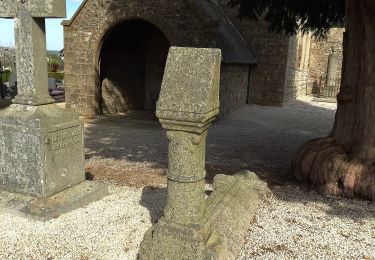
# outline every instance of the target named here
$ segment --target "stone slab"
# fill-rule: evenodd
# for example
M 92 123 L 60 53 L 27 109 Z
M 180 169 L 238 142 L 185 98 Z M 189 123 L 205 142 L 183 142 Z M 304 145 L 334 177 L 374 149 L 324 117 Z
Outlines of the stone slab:
M 214 190 L 210 196 L 206 200 L 207 207 L 205 216 L 203 221 L 203 225 L 182 225 L 163 221 L 165 217 L 161 218 L 158 225 L 155 225 L 147 231 L 142 242 L 139 255 L 142 260 L 156 259 L 174 259 L 178 260 L 186 259 L 193 260 L 198 259 L 233 260 L 237 258 L 244 244 L 249 229 L 259 207 L 263 199 L 270 191 L 265 182 L 259 179 L 256 174 L 248 171 L 242 171 L 232 175 L 217 175 L 214 180 Z M 195 252 L 195 254 L 186 254 L 186 252 Z M 165 255 L 172 256 L 169 258 L 165 258 Z M 201 239 L 203 237 L 203 245 Z
M 207 199 L 207 208 L 206 223 L 207 233 L 214 231 L 219 238 L 216 238 L 212 241 L 221 241 L 214 259 L 236 259 L 239 254 L 244 243 L 253 219 L 261 202 L 269 190 L 266 183 L 260 180 L 256 174 L 248 171 L 242 171 L 230 176 L 226 175 L 217 175 L 214 179 L 213 187 L 214 191 Z
M 166 67 L 162 83 L 160 95 L 157 105 L 156 113 L 162 124 L 170 125 L 165 127 L 171 130 L 171 126 L 182 125 L 191 128 L 195 127 L 204 129 L 219 113 L 219 94 L 221 53 L 220 49 L 197 48 L 171 47 L 169 51 Z
M 51 197 L 45 199 L 41 199 L 29 196 L 14 193 L 4 192 L 6 191 L 0 192 L 0 212 L 9 212 L 9 213 L 43 221 L 47 221 L 76 209 L 84 206 L 100 199 L 108 194 L 108 185 L 103 183 L 91 181 L 86 181 L 65 190 Z

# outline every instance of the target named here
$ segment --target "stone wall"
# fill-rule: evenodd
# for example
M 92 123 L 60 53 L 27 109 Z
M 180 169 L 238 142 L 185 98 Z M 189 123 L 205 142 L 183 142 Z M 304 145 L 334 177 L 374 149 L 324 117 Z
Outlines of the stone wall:
M 169 43 L 167 43 L 165 39 L 160 39 L 161 35 L 156 34 L 152 37 L 150 41 L 151 43 L 146 53 L 145 82 L 145 91 L 144 110 L 152 111 L 156 111 L 156 103 L 158 100 L 164 72 L 168 53 L 169 49 Z
M 309 74 L 308 71 L 304 70 L 296 69 L 291 69 L 289 66 L 287 70 L 287 75 L 285 89 L 285 93 L 284 102 L 289 102 L 297 99 L 297 98 L 306 94 L 306 89 L 308 82 L 309 78 Z
M 327 72 L 328 61 L 328 57 L 331 51 L 331 48 L 334 47 L 336 51 L 339 56 L 339 65 L 337 69 L 337 78 L 340 79 L 341 75 L 343 55 L 343 38 L 344 28 L 334 28 L 330 30 L 330 31 L 326 39 L 318 40 L 320 39 L 313 39 L 311 46 L 311 52 L 309 65 L 310 67 L 310 84 L 319 84 L 321 76 L 324 80 Z
M 222 64 L 221 76 L 220 89 L 220 115 L 222 116 L 230 113 L 238 109 L 242 106 L 246 104 L 248 84 L 249 72 L 250 67 L 246 65 L 226 64 Z
M 64 23 L 65 43 L 65 75 L 67 108 L 79 112 L 84 115 L 91 116 L 100 113 L 100 90 L 101 80 L 99 76 L 99 59 L 103 42 L 108 34 L 114 26 L 127 20 L 140 19 L 150 23 L 159 29 L 165 36 L 171 45 L 197 47 L 215 47 L 215 23 L 207 22 L 207 18 L 189 1 L 182 0 L 170 1 L 162 1 L 152 0 L 148 1 L 136 0 L 123 1 L 119 0 L 85 0 L 77 16 Z M 321 63 L 321 57 L 329 47 L 320 47 L 321 43 L 313 42 L 310 56 L 310 44 L 308 36 L 287 37 L 286 35 L 269 32 L 267 23 L 261 22 L 240 21 L 236 18 L 238 11 L 223 5 L 225 13 L 241 34 L 256 57 L 258 64 L 251 69 L 250 85 L 246 82 L 249 78 L 248 65 L 223 64 L 221 94 L 222 112 L 226 114 L 245 104 L 249 88 L 249 102 L 260 105 L 271 105 L 280 106 L 289 101 L 294 99 L 305 91 L 306 82 L 309 77 L 308 68 L 310 63 L 312 77 L 322 72 L 315 72 L 323 67 L 325 71 L 327 66 Z M 144 108 L 149 109 L 154 108 L 156 89 L 156 81 L 146 76 L 144 85 L 149 86 L 148 100 L 144 100 Z M 331 37 L 336 39 L 339 33 L 333 31 Z M 328 38 L 326 46 L 334 42 Z M 159 70 L 150 74 L 160 74 Z M 146 68 L 151 66 L 146 62 Z
M 108 37 L 107 36 L 101 52 L 100 67 L 101 102 L 100 107 L 103 114 L 115 114 L 124 113 L 130 110 L 145 110 L 154 111 L 159 94 L 166 60 L 170 44 L 161 31 L 151 24 L 141 20 L 133 20 L 122 24 L 113 29 Z
M 145 72 L 144 67 L 144 59 L 139 59 L 139 53 L 129 53 L 109 52 L 106 53 L 106 59 L 102 61 L 102 73 L 103 77 L 101 80 L 101 93 L 102 97 L 101 104 L 102 114 L 113 114 L 124 113 L 129 110 L 139 110 L 143 108 L 144 86 L 144 78 Z M 125 59 L 132 66 L 126 66 L 124 62 Z
M 234 8 L 232 9 L 226 6 L 224 0 L 223 3 L 223 7 L 226 13 L 231 19 L 241 33 L 255 55 L 258 61 L 257 65 L 252 71 L 250 89 L 250 102 L 255 104 L 262 105 L 280 106 L 284 104 L 285 73 L 287 66 L 288 52 L 289 38 L 281 34 L 269 32 L 267 23 L 263 22 L 259 22 L 257 23 L 244 20 L 240 21 L 237 18 L 238 11 Z
M 309 61 L 311 41 L 311 35 L 299 33 L 296 36 L 290 37 L 289 44 L 288 60 L 287 64 L 285 86 L 284 98 L 284 102 L 289 102 L 295 100 L 299 96 L 306 94 L 306 89 L 309 77 Z
M 100 82 L 99 75 L 99 59 L 102 43 L 107 33 L 115 25 L 128 19 L 142 19 L 151 23 L 161 30 L 172 45 L 183 46 L 208 47 L 212 47 L 214 38 L 211 27 L 203 26 L 204 21 L 188 2 L 183 0 L 165 1 L 149 0 L 151 1 L 133 0 L 126 1 L 116 0 L 109 1 L 99 0 L 86 0 L 80 9 L 79 14 L 70 21 L 64 21 L 65 47 L 64 51 L 65 57 L 66 107 L 87 116 L 92 116 L 99 113 L 99 103 L 100 99 L 99 86 Z

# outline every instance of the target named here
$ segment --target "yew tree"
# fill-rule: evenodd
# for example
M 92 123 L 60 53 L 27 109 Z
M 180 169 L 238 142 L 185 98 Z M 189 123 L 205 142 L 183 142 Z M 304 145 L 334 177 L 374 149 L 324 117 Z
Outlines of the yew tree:
M 298 150 L 293 163 L 293 172 L 297 179 L 311 183 L 319 189 L 323 194 L 347 196 L 351 198 L 355 196 L 375 200 L 375 0 L 313 0 L 309 1 L 301 0 L 230 0 L 230 5 L 239 7 L 239 17 L 256 21 L 262 19 L 268 21 L 270 30 L 290 35 L 295 34 L 300 30 L 304 32 L 312 31 L 315 35 L 324 37 L 330 27 L 345 23 L 344 46 L 344 55 L 341 87 L 337 98 L 338 104 L 334 125 L 328 137 L 312 140 L 306 143 Z

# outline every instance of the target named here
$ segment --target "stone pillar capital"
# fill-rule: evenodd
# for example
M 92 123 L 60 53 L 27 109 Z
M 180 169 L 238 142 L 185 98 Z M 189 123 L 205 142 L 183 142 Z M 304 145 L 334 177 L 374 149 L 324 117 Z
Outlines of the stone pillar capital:
M 220 49 L 189 48 L 171 47 L 169 53 L 157 108 L 156 113 L 163 127 L 168 130 L 172 130 L 197 133 L 201 133 L 205 131 L 215 119 L 219 112 L 219 93 L 221 54 Z

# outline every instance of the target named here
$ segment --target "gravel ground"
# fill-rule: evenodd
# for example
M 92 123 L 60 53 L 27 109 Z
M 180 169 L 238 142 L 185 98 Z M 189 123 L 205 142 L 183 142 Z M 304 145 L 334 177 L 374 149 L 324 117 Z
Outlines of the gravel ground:
M 311 102 L 311 97 L 305 97 L 304 100 L 300 100 L 283 108 L 273 107 L 246 106 L 219 121 L 209 129 L 207 145 L 207 158 L 206 169 L 209 180 L 217 173 L 229 174 L 241 170 L 247 169 L 255 172 L 263 176 L 283 176 L 289 173 L 291 160 L 298 146 L 310 139 L 325 136 L 330 132 L 334 118 L 334 111 L 336 104 Z M 125 117 L 112 117 L 86 121 L 86 170 L 91 178 L 96 180 L 109 181 L 116 184 L 138 187 L 165 184 L 166 180 L 163 172 L 166 167 L 167 149 L 167 139 L 164 131 L 156 119 L 148 114 L 138 113 Z
M 140 242 L 142 241 L 143 235 L 151 225 L 151 215 L 155 218 L 159 216 L 164 206 L 165 188 L 153 191 L 126 187 L 112 187 L 109 195 L 101 200 L 62 216 L 57 219 L 45 222 L 34 221 L 0 212 L 0 259 L 78 259 L 82 260 L 91 259 L 136 259 Z
M 322 197 L 315 192 L 295 185 L 272 186 L 272 194 L 263 203 L 257 214 L 248 236 L 247 241 L 238 259 L 242 260 L 247 259 L 375 259 L 375 204 L 364 201 L 347 200 L 342 198 Z
M 313 102 L 307 97 L 283 108 L 248 106 L 222 119 L 210 128 L 207 147 L 207 161 L 208 183 L 217 172 L 229 174 L 241 169 L 250 169 L 269 182 L 272 193 L 266 198 L 257 215 L 239 259 L 283 259 L 287 258 L 310 259 L 320 258 L 329 259 L 375 259 L 375 204 L 361 201 L 322 197 L 309 189 L 297 185 L 287 178 L 290 168 L 290 160 L 298 146 L 309 139 L 326 135 L 332 126 L 334 116 L 335 104 Z M 158 122 L 150 115 L 136 113 L 126 117 L 109 117 L 86 121 L 86 169 L 88 178 L 111 183 L 110 195 L 101 200 L 45 223 L 29 220 L 0 211 L 0 259 L 135 259 L 144 233 L 160 216 L 164 207 L 166 192 L 164 171 L 166 166 L 167 148 L 167 139 Z

